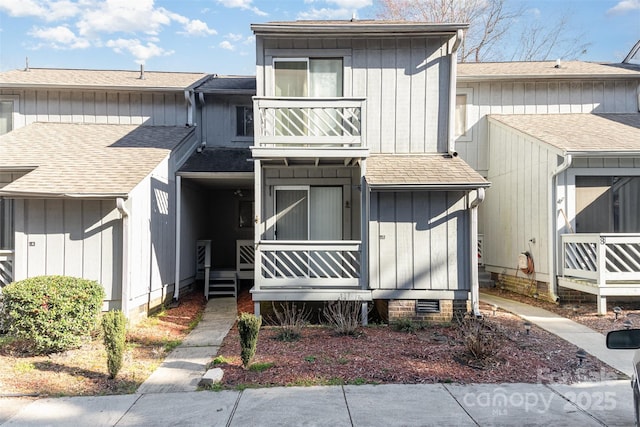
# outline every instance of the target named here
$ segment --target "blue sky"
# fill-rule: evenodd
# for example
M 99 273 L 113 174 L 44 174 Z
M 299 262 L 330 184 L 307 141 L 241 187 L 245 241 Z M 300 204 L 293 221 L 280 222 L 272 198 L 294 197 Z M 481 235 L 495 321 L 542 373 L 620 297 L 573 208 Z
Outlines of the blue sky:
M 224 74 L 255 75 L 255 44 L 249 24 L 273 21 L 304 19 L 349 19 L 355 12 L 360 19 L 376 18 L 378 8 L 374 0 L 65 0 L 0 0 L 0 71 L 24 67 L 27 56 L 31 67 L 114 69 L 137 69 L 143 61 L 147 70 L 194 71 Z M 582 40 L 591 44 L 581 59 L 591 61 L 620 62 L 640 37 L 640 0 L 506 0 L 526 9 L 523 19 L 549 22 L 565 10 L 570 14 L 572 28 L 584 35 Z M 512 42 L 510 49 L 518 48 Z

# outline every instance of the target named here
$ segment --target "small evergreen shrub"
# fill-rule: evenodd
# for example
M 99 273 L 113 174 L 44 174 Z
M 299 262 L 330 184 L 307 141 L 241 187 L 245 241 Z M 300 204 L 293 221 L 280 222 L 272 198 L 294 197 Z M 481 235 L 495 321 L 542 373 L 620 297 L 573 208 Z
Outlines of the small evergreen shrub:
M 107 354 L 107 366 L 110 378 L 114 379 L 122 367 L 125 348 L 126 334 L 126 317 L 120 310 L 113 310 L 104 314 L 102 318 L 103 340 Z
M 242 312 L 238 318 L 238 327 L 241 349 L 241 358 L 244 368 L 248 367 L 255 354 L 257 346 L 259 330 L 262 323 L 262 318 L 249 313 Z
M 89 335 L 95 328 L 105 294 L 101 285 L 94 281 L 64 276 L 39 276 L 8 284 L 2 291 L 9 334 L 28 343 L 33 353 L 42 354 L 64 351 L 79 346 L 83 338 Z

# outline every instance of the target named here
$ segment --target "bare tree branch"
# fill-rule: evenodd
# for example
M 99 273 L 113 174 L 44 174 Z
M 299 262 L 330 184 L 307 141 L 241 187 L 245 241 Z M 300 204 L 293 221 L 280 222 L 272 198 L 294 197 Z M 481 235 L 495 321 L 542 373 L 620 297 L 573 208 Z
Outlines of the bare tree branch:
M 469 23 L 470 25 L 459 52 L 461 62 L 476 61 L 504 60 L 510 57 L 504 43 L 509 40 L 520 40 L 520 44 L 512 54 L 510 59 L 528 61 L 554 59 L 558 57 L 566 59 L 574 59 L 585 53 L 589 43 L 584 42 L 584 35 L 572 36 L 569 14 L 565 13 L 555 21 L 547 19 L 543 22 L 535 20 L 520 26 L 527 12 L 523 6 L 513 6 L 513 2 L 509 3 L 505 0 L 378 0 L 379 11 L 378 17 L 382 19 L 416 21 L 439 23 Z

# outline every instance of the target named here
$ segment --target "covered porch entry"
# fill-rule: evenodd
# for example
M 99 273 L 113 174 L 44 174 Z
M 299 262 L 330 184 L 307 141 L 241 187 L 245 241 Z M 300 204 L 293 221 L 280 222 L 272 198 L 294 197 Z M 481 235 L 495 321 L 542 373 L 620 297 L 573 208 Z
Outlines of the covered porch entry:
M 222 295 L 237 297 L 242 281 L 253 279 L 254 197 L 254 176 L 250 150 L 230 148 L 207 148 L 194 154 L 177 173 L 177 208 L 178 212 L 176 240 L 176 280 L 185 285 L 194 282 L 202 286 L 206 297 Z M 174 299 L 179 297 L 177 290 Z

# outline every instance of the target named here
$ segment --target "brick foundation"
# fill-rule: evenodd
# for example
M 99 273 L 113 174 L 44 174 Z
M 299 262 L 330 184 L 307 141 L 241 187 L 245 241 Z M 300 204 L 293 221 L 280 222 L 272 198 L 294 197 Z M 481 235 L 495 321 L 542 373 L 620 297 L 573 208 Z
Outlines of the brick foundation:
M 422 321 L 439 323 L 442 322 L 444 323 L 449 322 L 453 319 L 454 313 L 458 313 L 463 314 L 471 310 L 470 301 L 464 300 L 440 300 L 440 313 L 430 313 L 420 314 L 416 313 L 416 300 L 389 300 L 387 304 L 388 309 L 388 319 L 390 323 L 402 319 L 409 319 L 417 321 Z
M 524 276 L 515 276 L 503 274 L 492 273 L 492 277 L 498 289 L 505 290 L 520 294 L 538 298 L 546 301 L 555 302 L 551 296 L 549 290 L 549 283 L 537 281 Z

